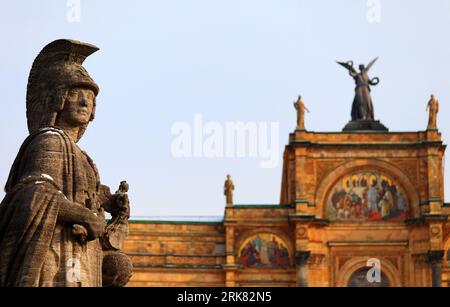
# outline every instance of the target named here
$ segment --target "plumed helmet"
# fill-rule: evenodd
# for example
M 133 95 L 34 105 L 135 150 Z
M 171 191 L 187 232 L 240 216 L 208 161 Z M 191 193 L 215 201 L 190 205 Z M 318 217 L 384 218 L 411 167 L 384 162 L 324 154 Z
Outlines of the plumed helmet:
M 82 65 L 86 57 L 100 49 L 96 46 L 78 41 L 66 39 L 60 39 L 52 42 L 45 46 L 33 62 L 28 81 L 26 99 L 27 113 L 27 123 L 30 134 L 35 132 L 41 128 L 54 125 L 58 113 L 62 110 L 65 102 L 60 99 L 68 89 L 75 87 L 86 87 L 92 89 L 97 96 L 99 88 Z

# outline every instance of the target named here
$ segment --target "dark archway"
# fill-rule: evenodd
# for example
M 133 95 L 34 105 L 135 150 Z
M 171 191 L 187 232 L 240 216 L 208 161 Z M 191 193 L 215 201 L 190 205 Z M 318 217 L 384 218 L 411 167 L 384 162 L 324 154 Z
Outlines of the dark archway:
M 379 282 L 370 282 L 367 277 L 368 272 L 373 268 L 362 268 L 353 273 L 350 278 L 348 283 L 348 287 L 390 287 L 390 284 L 388 279 L 386 275 L 382 272 L 381 271 L 380 277 L 381 277 Z

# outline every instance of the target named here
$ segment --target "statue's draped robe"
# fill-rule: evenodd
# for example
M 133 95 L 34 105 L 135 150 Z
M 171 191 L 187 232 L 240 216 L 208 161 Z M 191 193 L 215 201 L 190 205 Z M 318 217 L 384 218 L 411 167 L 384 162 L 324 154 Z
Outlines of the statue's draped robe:
M 72 233 L 72 225 L 61 225 L 57 220 L 60 204 L 64 202 L 87 207 L 95 213 L 104 218 L 104 213 L 100 206 L 98 196 L 100 185 L 98 173 L 91 159 L 60 129 L 49 127 L 30 135 L 24 142 L 13 164 L 5 189 L 7 194 L 0 205 L 0 286 L 101 286 L 102 262 L 102 249 L 98 239 L 81 244 L 77 243 Z
M 226 204 L 233 204 L 233 195 L 234 185 L 232 181 L 233 180 L 227 179 L 224 185 L 224 194 L 226 197 Z
M 431 101 L 430 101 L 428 105 L 429 111 L 429 119 L 427 128 L 430 129 L 436 129 L 437 125 L 437 114 L 439 110 L 439 106 L 437 101 L 433 100 Z
M 372 100 L 370 92 L 371 92 L 369 84 L 369 79 L 366 73 L 362 74 L 356 74 L 355 79 L 356 84 L 354 102 L 353 100 L 351 115 L 353 121 L 358 120 L 374 120 L 374 113 Z

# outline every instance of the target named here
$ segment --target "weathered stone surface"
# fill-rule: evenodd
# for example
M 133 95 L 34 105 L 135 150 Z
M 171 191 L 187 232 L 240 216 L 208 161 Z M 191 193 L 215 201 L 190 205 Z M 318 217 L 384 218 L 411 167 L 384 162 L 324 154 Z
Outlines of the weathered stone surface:
M 95 115 L 96 99 L 99 89 L 82 65 L 86 57 L 99 49 L 95 46 L 77 41 L 61 39 L 48 44 L 35 59 L 29 77 L 27 92 L 27 119 L 30 134 L 22 145 L 12 167 L 5 187 L 6 195 L 0 205 L 0 286 L 102 286 L 102 265 L 104 253 L 110 249 L 119 250 L 121 244 L 116 240 L 111 244 L 106 244 L 115 233 L 119 233 L 120 240 L 124 240 L 128 225 L 129 205 L 126 193 L 122 191 L 111 196 L 108 187 L 101 185 L 97 169 L 91 158 L 77 144 Z M 130 259 L 122 253 L 119 261 L 111 261 L 110 256 L 106 259 L 107 276 L 119 276 L 109 284 L 124 285 L 130 272 Z M 110 212 L 113 218 L 106 226 L 105 211 Z M 104 236 L 106 227 L 108 236 Z

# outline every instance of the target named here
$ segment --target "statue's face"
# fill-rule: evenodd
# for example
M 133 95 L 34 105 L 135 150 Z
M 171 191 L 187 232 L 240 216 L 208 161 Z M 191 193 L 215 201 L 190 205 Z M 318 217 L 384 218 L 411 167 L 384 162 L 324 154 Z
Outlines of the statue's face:
M 58 116 L 67 123 L 74 127 L 84 125 L 88 123 L 91 117 L 93 111 L 95 98 L 95 93 L 91 89 L 79 87 L 76 87 L 69 90 L 62 112 Z

